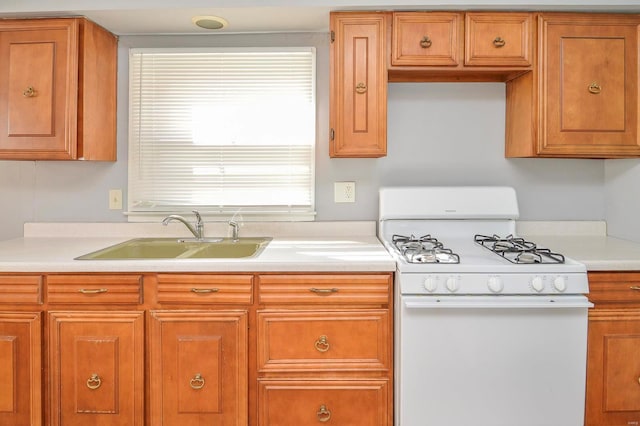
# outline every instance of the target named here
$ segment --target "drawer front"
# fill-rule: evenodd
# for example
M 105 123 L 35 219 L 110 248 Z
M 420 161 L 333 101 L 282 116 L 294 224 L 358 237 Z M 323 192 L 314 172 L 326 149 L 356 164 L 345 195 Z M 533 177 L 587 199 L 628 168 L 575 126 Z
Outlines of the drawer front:
M 253 291 L 253 275 L 189 275 L 157 274 L 157 299 L 159 303 L 199 304 L 204 303 L 229 304 L 251 304 Z
M 53 275 L 47 276 L 47 298 L 49 303 L 98 304 L 142 304 L 142 275 L 84 275 Z
M 457 66 L 459 62 L 459 50 L 461 41 L 462 15 L 458 13 L 450 13 L 430 12 L 426 13 L 412 12 L 398 12 L 393 14 L 392 53 L 392 65 L 397 66 Z
M 466 32 L 465 37 L 465 65 L 472 66 L 509 66 L 526 67 L 531 66 L 533 51 L 533 19 L 532 14 L 524 13 L 467 13 L 465 19 Z
M 42 289 L 43 277 L 40 275 L 0 275 L 0 304 L 42 304 Z
M 390 300 L 389 295 L 392 279 L 392 274 L 373 275 L 369 274 L 337 275 L 316 275 L 308 274 L 294 275 L 260 275 L 259 280 L 259 302 L 265 304 L 328 304 L 332 305 L 341 304 L 388 304 Z
M 319 312 L 297 311 L 284 312 L 280 311 L 258 311 L 258 372 L 317 371 L 388 371 L 390 367 L 390 356 L 392 340 L 390 335 L 389 310 L 380 309 L 376 310 L 331 311 Z
M 384 380 L 358 381 L 279 381 L 265 380 L 259 382 L 259 415 L 258 426 L 314 426 L 324 423 L 331 425 L 368 426 L 385 426 L 393 424 L 390 408 L 388 382 Z
M 619 303 L 640 305 L 640 273 L 632 273 L 616 272 L 610 273 L 606 272 L 600 273 L 589 273 L 589 293 L 588 297 L 590 301 L 596 304 L 619 304 Z

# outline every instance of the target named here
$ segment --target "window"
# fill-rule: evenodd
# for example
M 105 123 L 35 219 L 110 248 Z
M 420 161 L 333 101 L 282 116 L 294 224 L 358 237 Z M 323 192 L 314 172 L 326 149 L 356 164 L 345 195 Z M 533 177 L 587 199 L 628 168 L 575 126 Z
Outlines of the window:
M 187 212 L 196 209 L 209 216 L 229 216 L 238 212 L 264 220 L 312 220 L 314 213 L 315 81 L 315 50 L 311 48 L 253 49 L 218 49 L 131 49 L 130 54 L 129 168 L 128 208 L 130 220 L 142 220 L 171 212 Z

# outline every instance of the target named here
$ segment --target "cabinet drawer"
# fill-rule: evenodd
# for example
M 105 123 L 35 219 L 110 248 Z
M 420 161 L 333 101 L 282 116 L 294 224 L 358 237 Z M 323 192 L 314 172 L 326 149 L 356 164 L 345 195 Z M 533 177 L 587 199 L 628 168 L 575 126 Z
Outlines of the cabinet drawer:
M 43 280 L 41 275 L 0 275 L 0 304 L 42 304 L 42 284 Z
M 385 426 L 393 424 L 388 399 L 389 395 L 388 382 L 384 380 L 358 381 L 279 381 L 265 380 L 259 382 L 259 414 L 258 426 L 281 426 L 285 425 L 308 426 L 314 426 L 322 423 L 339 425 L 360 426 Z
M 617 272 L 613 273 L 589 273 L 589 300 L 596 304 L 635 304 L 640 306 L 640 273 L 630 273 Z
M 532 34 L 533 26 L 531 13 L 467 13 L 465 17 L 465 65 L 472 66 L 517 66 L 524 67 L 531 66 L 533 47 Z
M 434 12 L 421 13 L 417 12 L 398 12 L 393 14 L 392 52 L 391 63 L 395 66 L 457 66 L 459 62 L 460 43 L 462 43 L 461 29 L 462 25 L 462 13 Z
M 47 276 L 47 298 L 49 303 L 97 304 L 137 304 L 142 303 L 142 275 L 53 275 Z
M 331 311 L 320 312 L 298 311 L 264 311 L 258 312 L 258 368 L 259 372 L 292 371 L 385 371 L 389 369 L 392 339 L 390 335 L 388 310 L 381 309 L 375 310 Z
M 177 303 L 194 304 L 205 303 L 228 304 L 252 304 L 253 280 L 253 275 L 187 275 L 157 274 L 157 299 L 159 303 Z
M 389 304 L 389 292 L 391 285 L 391 274 L 376 275 L 366 274 L 340 275 L 300 275 L 260 275 L 259 280 L 259 303 L 288 304 L 351 304 L 355 303 L 370 304 Z

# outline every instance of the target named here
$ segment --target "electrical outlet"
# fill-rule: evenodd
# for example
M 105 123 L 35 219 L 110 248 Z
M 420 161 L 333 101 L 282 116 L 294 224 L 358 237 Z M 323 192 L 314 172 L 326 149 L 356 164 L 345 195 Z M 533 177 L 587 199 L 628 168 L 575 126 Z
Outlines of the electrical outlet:
M 121 210 L 122 208 L 122 190 L 118 189 L 113 189 L 109 190 L 109 209 L 114 210 Z
M 355 203 L 355 182 L 334 182 L 334 203 Z

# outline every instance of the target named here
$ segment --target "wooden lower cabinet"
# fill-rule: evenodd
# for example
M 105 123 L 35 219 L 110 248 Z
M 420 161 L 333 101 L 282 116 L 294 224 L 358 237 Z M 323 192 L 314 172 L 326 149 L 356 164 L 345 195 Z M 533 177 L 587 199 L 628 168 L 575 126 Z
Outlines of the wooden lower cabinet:
M 310 426 L 324 423 L 338 425 L 361 426 L 389 426 L 393 424 L 392 312 L 391 293 L 392 274 L 273 274 L 258 276 L 258 297 L 262 307 L 256 313 L 257 335 L 258 426 Z
M 49 312 L 50 426 L 78 426 L 97 425 L 120 426 L 143 426 L 144 419 L 144 312 L 102 312 L 63 312 Z
M 40 312 L 0 312 L 0 425 L 23 426 L 40 426 L 42 422 L 42 405 L 41 346 L 41 335 L 42 331 L 41 316 Z
M 261 380 L 259 384 L 259 399 L 261 400 L 258 426 L 312 426 L 324 423 L 331 425 L 368 426 L 389 426 L 390 408 L 387 402 L 389 395 L 389 382 L 385 380 L 270 380 Z
M 150 426 L 207 425 L 248 426 L 248 332 L 247 311 L 152 311 L 150 329 L 150 375 L 149 379 L 150 407 Z
M 585 426 L 623 426 L 640 424 L 640 273 L 605 273 L 589 273 L 590 287 L 590 298 L 596 307 L 590 311 L 589 317 Z
M 0 274 L 0 426 L 300 426 L 322 424 L 346 426 L 391 426 L 393 422 L 393 331 L 392 291 L 393 273 L 80 273 Z

